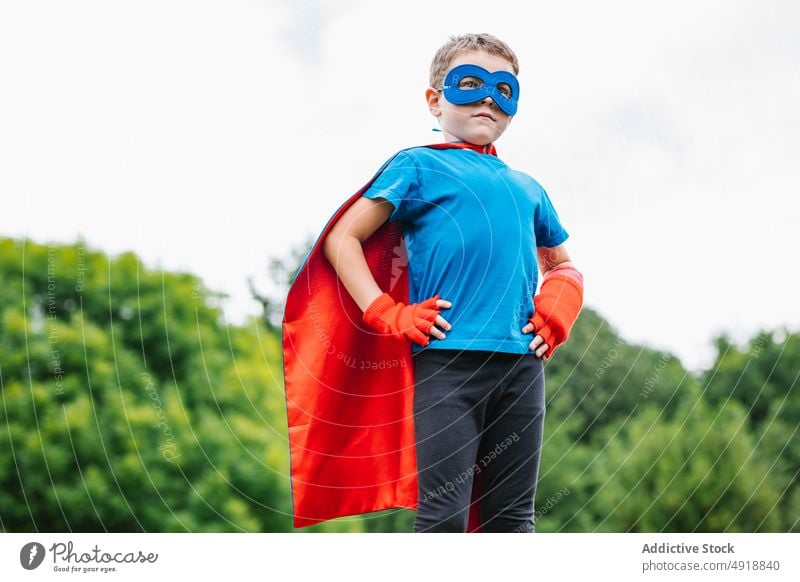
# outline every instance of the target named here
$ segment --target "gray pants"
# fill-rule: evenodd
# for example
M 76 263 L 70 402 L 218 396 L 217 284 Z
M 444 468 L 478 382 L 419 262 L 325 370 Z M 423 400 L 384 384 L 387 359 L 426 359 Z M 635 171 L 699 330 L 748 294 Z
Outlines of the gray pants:
M 543 362 L 534 355 L 468 350 L 425 349 L 413 354 L 415 374 L 414 418 L 419 485 L 419 497 L 414 532 L 466 532 L 467 528 L 473 479 L 479 479 L 481 496 L 477 504 L 480 510 L 481 532 L 532 532 L 534 528 L 534 499 L 539 468 L 545 410 Z

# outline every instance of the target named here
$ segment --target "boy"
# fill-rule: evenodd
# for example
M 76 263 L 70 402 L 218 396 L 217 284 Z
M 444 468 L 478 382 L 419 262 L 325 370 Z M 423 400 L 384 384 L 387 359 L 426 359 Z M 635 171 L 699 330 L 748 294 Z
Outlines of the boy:
M 444 144 L 405 149 L 386 162 L 375 177 L 343 206 L 331 220 L 301 268 L 287 300 L 283 338 L 290 434 L 295 525 L 307 525 L 332 517 L 392 507 L 417 509 L 414 532 L 531 532 L 544 416 L 544 379 L 542 362 L 566 339 L 582 305 L 583 281 L 563 246 L 567 236 L 546 193 L 532 177 L 510 169 L 498 158 L 493 144 L 508 127 L 519 103 L 518 59 L 506 44 L 487 33 L 452 37 L 434 56 L 426 99 L 443 132 Z M 534 297 L 538 276 L 536 258 L 544 275 L 540 294 Z M 323 511 L 324 497 L 339 509 Z

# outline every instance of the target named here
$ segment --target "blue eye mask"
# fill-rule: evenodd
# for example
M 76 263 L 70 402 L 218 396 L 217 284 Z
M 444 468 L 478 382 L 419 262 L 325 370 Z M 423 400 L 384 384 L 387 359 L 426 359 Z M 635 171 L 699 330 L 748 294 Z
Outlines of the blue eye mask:
M 451 69 L 446 76 L 442 90 L 446 99 L 452 104 L 459 105 L 477 102 L 488 96 L 508 115 L 512 116 L 516 113 L 519 96 L 519 84 L 515 75 L 506 71 L 498 71 L 491 73 L 480 66 L 469 64 L 463 64 Z

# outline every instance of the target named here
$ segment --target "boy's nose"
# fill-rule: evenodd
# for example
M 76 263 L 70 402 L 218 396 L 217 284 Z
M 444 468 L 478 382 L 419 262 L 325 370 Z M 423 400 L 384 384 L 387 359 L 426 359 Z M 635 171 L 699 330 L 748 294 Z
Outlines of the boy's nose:
M 494 105 L 495 103 L 491 96 L 486 96 L 480 101 L 482 104 L 486 104 L 487 103 L 490 105 Z

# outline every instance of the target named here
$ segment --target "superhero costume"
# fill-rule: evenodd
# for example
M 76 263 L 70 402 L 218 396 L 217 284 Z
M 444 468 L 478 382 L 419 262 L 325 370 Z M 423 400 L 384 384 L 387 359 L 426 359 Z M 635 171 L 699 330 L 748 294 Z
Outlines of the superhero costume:
M 287 411 L 294 527 L 304 527 L 338 517 L 395 508 L 416 509 L 418 497 L 413 416 L 414 379 L 410 344 L 389 336 L 377 335 L 362 322 L 362 311 L 348 293 L 322 251 L 322 242 L 335 223 L 385 169 L 387 161 L 370 181 L 343 204 L 329 220 L 298 271 L 287 296 L 282 327 L 282 349 Z M 362 244 L 366 261 L 379 287 L 391 294 L 394 299 L 408 304 L 408 270 L 401 230 L 397 222 L 386 222 Z M 425 145 L 436 149 L 467 148 L 497 156 L 494 146 L 477 146 L 464 142 Z M 476 503 L 470 511 L 470 530 L 478 528 Z M 480 481 L 475 478 L 473 498 L 479 497 Z
M 300 268 L 288 294 L 282 328 L 283 359 L 289 432 L 294 527 L 304 527 L 333 518 L 393 508 L 417 509 L 417 486 L 413 410 L 414 377 L 409 342 L 377 334 L 363 323 L 361 311 L 344 288 L 321 249 L 325 236 L 346 210 L 370 187 L 392 160 L 388 160 L 366 185 L 349 198 L 328 222 Z M 398 222 L 386 221 L 362 246 L 365 258 L 378 286 L 398 302 L 409 303 L 408 261 L 402 234 Z M 447 98 L 464 104 L 491 96 L 506 113 L 515 112 L 519 89 L 514 76 L 505 72 L 491 73 L 473 65 L 463 65 L 450 71 L 442 88 Z M 478 475 L 474 477 L 468 531 L 480 531 L 478 505 L 483 488 Z M 439 149 L 463 148 L 496 156 L 495 148 L 461 142 L 434 144 L 424 147 Z

